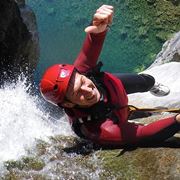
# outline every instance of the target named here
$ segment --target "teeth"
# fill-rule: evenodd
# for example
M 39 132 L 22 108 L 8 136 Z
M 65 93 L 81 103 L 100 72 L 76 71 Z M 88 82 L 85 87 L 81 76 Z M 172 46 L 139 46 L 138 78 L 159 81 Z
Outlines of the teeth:
M 88 95 L 86 99 L 88 100 L 93 98 L 94 94 L 92 91 L 92 93 L 89 97 Z
M 86 97 L 87 100 L 90 100 L 94 98 L 95 92 L 93 87 L 92 90 Z
M 93 96 L 92 94 L 91 96 L 87 97 L 87 100 L 91 99 Z

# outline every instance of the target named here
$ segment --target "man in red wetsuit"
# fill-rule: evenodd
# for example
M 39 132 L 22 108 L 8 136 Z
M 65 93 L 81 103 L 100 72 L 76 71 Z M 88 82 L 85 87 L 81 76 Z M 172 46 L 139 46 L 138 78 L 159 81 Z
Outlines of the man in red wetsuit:
M 113 15 L 113 7 L 108 5 L 103 5 L 95 12 L 93 19 L 92 24 L 85 29 L 87 35 L 82 48 L 73 65 L 65 64 L 56 64 L 48 68 L 45 72 L 40 83 L 40 90 L 43 97 L 48 101 L 63 108 L 68 116 L 73 129 L 78 136 L 91 140 L 91 141 L 100 145 L 118 145 L 135 144 L 141 142 L 161 142 L 172 136 L 180 130 L 180 114 L 145 125 L 140 125 L 128 122 L 129 111 L 127 94 L 138 92 L 150 91 L 154 94 L 163 96 L 169 93 L 168 89 L 163 90 L 156 86 L 154 78 L 152 76 L 145 74 L 116 74 L 116 75 L 105 72 L 100 72 L 100 65 L 97 63 L 109 25 L 112 23 Z

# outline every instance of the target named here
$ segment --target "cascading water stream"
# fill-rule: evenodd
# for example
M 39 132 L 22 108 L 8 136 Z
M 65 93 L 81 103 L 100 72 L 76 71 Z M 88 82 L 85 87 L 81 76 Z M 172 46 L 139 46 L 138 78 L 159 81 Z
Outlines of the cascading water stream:
M 16 168 L 13 172 L 17 174 L 17 179 L 26 179 L 26 176 L 42 176 L 51 179 L 63 179 L 81 177 L 88 179 L 99 179 L 99 175 L 102 171 L 100 164 L 101 163 L 94 152 L 89 158 L 87 163 L 85 159 L 85 164 L 79 162 L 83 162 L 84 157 L 75 153 L 65 153 L 60 146 L 65 148 L 69 141 L 65 138 L 71 137 L 75 137 L 65 117 L 61 112 L 59 115 L 53 107 L 53 114 L 47 105 L 39 96 L 28 93 L 30 87 L 27 87 L 26 78 L 21 75 L 18 82 L 4 85 L 4 87 L 0 89 L 0 97 L 1 101 L 0 106 L 0 110 L 1 114 L 0 119 L 0 178 L 4 178 L 7 174 L 11 173 L 5 165 L 9 162 L 18 162 L 23 161 L 23 157 L 31 158 L 34 155 L 35 160 L 43 160 L 45 164 L 43 168 L 37 171 L 20 169 Z M 46 153 L 40 157 L 35 155 L 37 150 L 36 147 L 38 140 L 47 143 L 48 147 L 45 148 Z M 66 137 L 59 141 L 57 140 L 57 136 Z M 55 138 L 55 142 L 51 139 L 51 138 Z M 52 160 L 54 156 L 56 160 Z
M 55 134 L 66 135 L 71 135 L 72 133 L 68 125 L 65 121 L 63 123 L 63 117 L 59 120 L 55 121 L 50 117 L 49 113 L 42 110 L 42 104 L 39 97 L 30 95 L 30 93 L 27 93 L 28 87 L 25 86 L 26 80 L 20 81 L 20 80 L 16 83 L 10 84 L 5 85 L 4 88 L 0 88 L 0 97 L 1 101 L 0 106 L 0 110 L 1 114 L 0 119 L 0 162 L 1 166 L 4 161 L 13 159 L 17 159 L 26 153 L 26 149 L 30 148 L 37 139 L 47 140 L 47 137 L 57 135 Z

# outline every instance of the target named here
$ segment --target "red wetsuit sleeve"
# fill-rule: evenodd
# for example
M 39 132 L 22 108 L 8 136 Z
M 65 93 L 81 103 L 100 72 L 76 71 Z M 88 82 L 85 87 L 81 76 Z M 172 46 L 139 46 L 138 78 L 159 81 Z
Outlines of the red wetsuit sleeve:
M 75 66 L 78 71 L 82 73 L 87 72 L 87 71 L 95 66 L 98 60 L 101 50 L 103 46 L 104 41 L 107 31 L 107 30 L 101 33 L 95 34 L 87 34 L 87 35 L 83 44 L 83 46 L 81 50 L 74 63 Z
M 128 123 L 123 127 L 122 128 L 123 140 L 127 141 L 136 142 L 143 140 L 147 138 L 150 140 L 152 138 L 156 136 L 159 139 L 164 139 L 164 140 L 171 137 L 172 136 L 171 132 L 166 131 L 169 134 L 171 134 L 168 138 L 167 134 L 164 134 L 165 132 L 164 130 L 169 128 L 169 131 L 172 125 L 176 124 L 178 125 L 176 121 L 175 122 L 175 117 L 170 117 L 164 119 L 158 120 L 147 125 L 137 125 L 133 123 Z M 174 134 L 177 132 L 175 131 L 173 134 Z M 180 131 L 180 127 L 179 125 L 179 129 Z M 156 135 L 160 134 L 159 135 L 159 136 Z
M 87 137 L 93 141 L 98 144 L 105 145 L 118 145 L 131 144 L 135 144 L 143 141 L 147 139 L 149 140 L 162 141 L 169 138 L 175 134 L 179 129 L 180 131 L 180 124 L 179 124 L 175 121 L 175 117 L 170 117 L 164 119 L 158 120 L 147 125 L 139 125 L 135 123 L 131 123 L 129 122 L 121 124 L 122 125 L 115 124 L 110 120 L 108 120 L 101 124 L 100 127 L 95 126 L 93 127 L 88 128 L 84 126 L 83 131 L 86 137 Z

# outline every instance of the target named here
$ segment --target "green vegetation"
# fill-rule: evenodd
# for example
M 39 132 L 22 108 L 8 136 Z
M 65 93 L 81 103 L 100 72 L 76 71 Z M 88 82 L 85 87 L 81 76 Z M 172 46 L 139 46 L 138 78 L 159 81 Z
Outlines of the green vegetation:
M 36 11 L 39 26 L 41 45 L 41 52 L 40 71 L 44 71 L 44 68 L 54 63 L 65 62 L 72 63 L 76 57 L 82 44 L 85 34 L 83 30 L 90 22 L 93 14 L 98 7 L 103 4 L 112 4 L 115 8 L 114 20 L 111 29 L 108 34 L 100 59 L 104 61 L 104 69 L 113 72 L 130 72 L 137 71 L 137 69 L 141 69 L 142 66 L 147 67 L 155 60 L 155 56 L 151 54 L 157 54 L 161 49 L 163 44 L 168 38 L 172 34 L 180 30 L 180 14 L 179 1 L 175 0 L 135 0 L 137 1 L 129 0 L 115 0 L 111 1 L 107 0 L 101 1 L 94 0 L 86 1 L 88 0 L 78 1 L 71 0 L 67 1 L 63 0 L 59 1 L 55 0 L 28 0 L 28 4 Z

